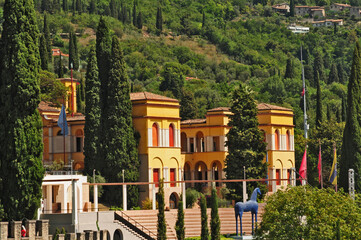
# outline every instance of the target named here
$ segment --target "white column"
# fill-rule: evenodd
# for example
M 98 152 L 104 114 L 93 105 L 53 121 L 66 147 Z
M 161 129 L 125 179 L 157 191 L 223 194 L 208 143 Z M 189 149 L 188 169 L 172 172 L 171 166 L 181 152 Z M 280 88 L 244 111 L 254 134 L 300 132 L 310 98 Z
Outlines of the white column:
M 225 151 L 225 136 L 219 136 L 220 143 L 220 147 L 219 145 L 220 148 L 220 151 Z
M 280 178 L 284 179 L 287 179 L 288 178 L 287 169 L 283 169 L 282 172 L 282 177 Z M 288 182 L 288 180 L 285 181 L 284 180 L 282 185 L 287 186 Z
M 272 191 L 274 194 L 277 190 L 276 187 L 277 181 L 273 181 L 271 182 L 272 186 Z M 271 179 L 276 179 L 276 171 L 274 167 L 272 168 L 271 169 L 271 173 L 270 175 L 272 176 Z
M 168 142 L 167 141 L 170 139 L 167 139 L 167 136 L 166 129 L 162 129 L 163 134 L 162 135 L 162 144 L 163 142 L 162 147 L 166 147 L 170 145 L 166 143 Z
M 77 232 L 78 214 L 77 208 L 78 210 L 77 201 L 77 190 L 75 182 L 75 180 L 72 180 L 72 226 L 73 224 L 75 228 L 75 232 Z
M 96 185 L 94 185 L 94 194 L 93 192 L 94 196 L 94 211 L 97 212 L 98 212 L 98 186 Z
M 156 210 L 156 189 L 155 184 L 152 184 L 152 210 Z
M 194 152 L 197 152 L 197 138 L 195 137 L 193 138 L 194 144 Z
M 225 136 L 224 139 L 224 151 L 228 151 L 228 146 L 225 146 L 227 140 L 228 140 L 227 136 Z
M 295 150 L 294 147 L 294 135 L 290 135 L 290 150 L 294 151 Z
M 292 185 L 292 186 L 296 186 L 296 175 L 295 168 L 293 168 L 292 171 L 292 183 L 291 181 Z
M 127 211 L 127 185 L 123 185 L 123 210 L 126 211 Z
M 213 175 L 212 177 L 213 173 L 212 175 L 212 170 L 208 170 L 207 173 L 207 179 L 209 180 L 213 180 Z M 210 182 L 207 183 L 208 186 L 212 186 L 212 183 Z
M 47 190 L 46 203 L 44 214 L 45 213 L 47 214 L 52 213 L 52 185 L 48 185 L 46 186 Z
M 187 140 L 187 147 L 186 152 L 190 152 L 190 138 L 186 138 Z
M 271 144 L 270 148 L 271 150 L 275 150 L 275 135 L 273 134 L 271 134 Z
M 163 146 L 168 147 L 170 146 L 169 135 L 169 129 L 164 129 L 165 140 L 164 138 L 165 145 Z M 172 133 L 175 134 L 175 131 Z M 175 143 L 174 144 L 175 146 Z
M 52 161 L 53 161 L 53 127 L 50 127 L 49 130 L 49 160 Z
M 152 128 L 148 128 L 148 147 L 151 147 L 152 145 Z
M 241 183 L 243 183 L 243 202 L 245 203 L 247 200 L 247 196 L 248 198 L 247 193 L 246 186 L 246 182 L 245 181 Z
M 181 136 L 180 129 L 178 129 L 175 131 L 177 134 L 176 139 L 177 145 L 175 146 L 180 147 L 181 147 Z
M 186 184 L 184 182 L 181 184 L 182 188 L 182 197 L 183 205 L 183 209 L 186 209 L 186 190 L 185 186 Z M 181 172 L 182 176 L 185 176 L 183 175 L 184 173 L 182 170 Z
M 62 205 L 63 203 L 61 211 L 63 213 L 67 213 L 67 206 L 68 196 L 67 191 L 69 184 L 65 183 L 63 185 L 63 196 Z

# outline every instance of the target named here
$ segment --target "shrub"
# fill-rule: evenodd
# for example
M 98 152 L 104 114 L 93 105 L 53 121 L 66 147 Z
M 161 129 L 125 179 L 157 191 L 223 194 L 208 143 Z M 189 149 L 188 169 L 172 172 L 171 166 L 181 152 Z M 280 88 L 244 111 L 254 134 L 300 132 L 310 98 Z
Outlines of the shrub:
M 188 188 L 186 191 L 186 202 L 187 206 L 185 207 L 190 208 L 192 208 L 196 202 L 200 197 L 201 193 L 195 190 L 196 189 Z

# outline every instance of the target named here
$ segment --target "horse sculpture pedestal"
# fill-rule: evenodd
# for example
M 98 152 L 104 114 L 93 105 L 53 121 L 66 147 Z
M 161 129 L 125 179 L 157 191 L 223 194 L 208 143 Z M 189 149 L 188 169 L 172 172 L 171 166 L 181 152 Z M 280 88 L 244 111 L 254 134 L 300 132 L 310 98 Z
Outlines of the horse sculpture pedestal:
M 236 223 L 236 235 L 238 238 L 238 216 L 240 219 L 240 226 L 241 238 L 239 239 L 245 239 L 247 238 L 243 238 L 242 223 L 242 218 L 243 212 L 251 212 L 252 214 L 252 236 L 254 233 L 254 217 L 257 224 L 258 203 L 257 200 L 257 194 L 261 194 L 260 189 L 256 188 L 253 192 L 250 200 L 245 203 L 241 202 L 237 202 L 234 207 L 235 211 Z

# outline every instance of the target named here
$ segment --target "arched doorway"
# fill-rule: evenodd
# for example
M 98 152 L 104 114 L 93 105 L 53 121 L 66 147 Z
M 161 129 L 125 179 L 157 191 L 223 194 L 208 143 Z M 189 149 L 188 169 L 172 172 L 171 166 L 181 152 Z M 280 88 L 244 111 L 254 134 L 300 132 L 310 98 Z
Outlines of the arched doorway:
M 188 152 L 187 147 L 187 137 L 186 133 L 182 132 L 181 135 L 181 152 Z
M 176 209 L 178 206 L 178 202 L 179 198 L 177 193 L 174 192 L 170 195 L 169 200 L 169 208 L 172 209 Z
M 212 164 L 212 176 L 213 180 L 221 180 L 222 178 L 222 166 L 220 162 L 218 161 L 214 161 Z M 216 187 L 221 186 L 221 183 L 217 182 L 216 183 Z
M 197 152 L 204 152 L 205 150 L 204 145 L 205 147 L 204 141 L 204 137 L 203 133 L 199 131 L 198 133 L 197 131 L 196 138 L 196 146 Z
M 119 229 L 117 229 L 114 233 L 113 240 L 123 240 L 123 235 L 121 230 Z
M 189 164 L 190 163 L 185 163 L 184 168 L 184 180 L 191 180 L 191 168 Z M 192 187 L 191 186 L 191 184 L 190 183 L 186 183 L 186 188 Z
M 195 168 L 195 180 L 207 180 L 208 178 L 207 173 L 208 173 L 206 164 L 204 162 L 200 161 L 196 163 Z M 197 183 L 196 182 L 195 187 L 198 191 L 202 191 L 203 187 L 207 186 L 207 183 Z

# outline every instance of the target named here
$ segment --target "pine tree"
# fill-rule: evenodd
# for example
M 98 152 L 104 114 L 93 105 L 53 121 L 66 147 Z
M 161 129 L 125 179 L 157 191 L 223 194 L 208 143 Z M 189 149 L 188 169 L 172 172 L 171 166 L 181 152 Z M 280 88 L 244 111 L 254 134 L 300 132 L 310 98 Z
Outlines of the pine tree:
M 82 4 L 81 0 L 76 0 L 76 10 L 80 15 L 82 12 Z
M 133 11 L 132 15 L 133 13 L 133 25 L 135 26 L 139 25 L 137 23 L 137 14 L 136 5 L 136 1 L 134 0 Z
M 361 66 L 361 61 L 360 46 L 359 41 L 356 41 L 356 46 L 354 52 L 351 71 L 350 79 L 348 85 L 347 107 L 347 111 L 346 122 L 344 130 L 342 147 L 341 154 L 341 158 L 339 162 L 339 167 L 340 173 L 338 177 L 339 185 L 344 188 L 345 191 L 348 191 L 348 171 L 351 167 L 354 169 L 356 178 L 355 181 L 355 189 L 358 193 L 361 189 L 361 181 L 359 181 L 359 177 L 361 173 L 361 168 L 360 170 L 361 162 L 361 121 L 359 117 L 361 114 Z
M 44 38 L 45 36 L 46 47 L 48 55 L 48 61 L 50 61 L 50 63 L 52 59 L 52 55 L 51 38 L 48 23 L 47 18 L 47 14 L 44 14 L 43 30 Z
M 79 84 L 77 84 L 76 89 L 76 96 L 77 112 L 84 113 L 85 107 L 85 93 L 84 80 L 82 76 L 79 81 Z
M 339 78 L 336 64 L 332 64 L 331 70 L 329 75 L 328 84 L 330 84 L 334 82 L 339 82 Z
M 109 75 L 107 98 L 107 108 L 101 112 L 102 124 L 103 129 L 108 129 L 102 133 L 101 138 L 102 143 L 101 156 L 103 160 L 103 175 L 108 182 L 121 182 L 122 178 L 120 172 L 125 169 L 125 182 L 134 182 L 138 180 L 139 176 L 139 162 L 134 130 L 132 120 L 132 105 L 130 99 L 130 88 L 127 76 L 125 63 L 122 50 L 120 48 L 120 43 L 116 36 L 113 36 L 112 43 L 111 65 Z M 122 189 L 119 187 L 106 188 L 105 196 L 107 201 L 112 204 L 116 204 L 122 197 Z M 127 188 L 128 194 L 128 206 L 130 207 L 138 205 L 138 188 L 135 186 L 130 186 Z
M 110 13 L 113 18 L 118 18 L 117 10 L 116 5 L 116 4 L 115 0 L 111 0 L 110 3 L 110 7 L 109 5 L 110 11 Z
M 182 120 L 192 119 L 196 118 L 197 114 L 197 105 L 195 101 L 193 93 L 191 91 L 183 90 L 182 91 L 182 96 L 180 102 L 180 116 Z
M 158 88 L 162 91 L 170 90 L 177 99 L 181 98 L 182 94 L 182 88 L 184 84 L 184 80 L 185 78 L 181 64 L 180 64 L 176 62 L 168 62 L 167 64 L 166 62 L 160 74 L 163 80 Z
M 46 12 L 51 12 L 52 8 L 51 10 L 51 5 L 50 0 L 42 0 L 41 3 L 41 11 L 43 12 L 48 11 Z
M 250 179 L 262 179 L 266 177 L 267 167 L 263 160 L 266 152 L 266 146 L 263 135 L 258 127 L 257 110 L 257 106 L 250 90 L 241 84 L 239 88 L 234 91 L 232 95 L 231 112 L 234 114 L 230 116 L 230 120 L 228 124 L 231 128 L 227 134 L 227 139 L 226 146 L 228 146 L 228 155 L 225 161 L 226 166 L 225 170 L 227 179 L 240 179 L 244 177 L 243 166 L 245 166 L 246 173 L 246 177 Z M 240 199 L 242 195 L 242 187 L 238 184 L 229 183 L 227 186 L 232 191 L 236 198 Z M 252 182 L 247 185 L 249 195 L 251 195 L 250 189 L 253 189 L 259 187 L 262 192 L 266 192 L 266 188 L 264 184 L 256 182 Z
M 337 66 L 338 78 L 340 83 L 344 84 L 346 82 L 345 77 L 343 65 L 340 63 L 338 63 Z
M 290 0 L 290 16 L 293 17 L 295 16 L 295 4 L 294 0 Z
M 314 82 L 315 81 L 317 89 L 316 100 L 316 128 L 318 128 L 323 120 L 322 102 L 321 89 L 320 85 L 320 81 L 318 73 L 316 73 Z
M 178 240 L 184 240 L 185 238 L 185 233 L 184 216 L 183 203 L 184 202 L 180 201 L 178 203 L 178 208 L 177 219 L 175 227 L 176 232 Z
M 209 238 L 208 220 L 207 213 L 207 205 L 205 197 L 202 193 L 201 196 L 200 200 L 201 214 L 201 240 L 208 240 Z
M 142 29 L 143 27 L 143 19 L 142 14 L 139 10 L 139 13 L 137 19 L 137 27 L 138 29 Z
M 41 69 L 44 70 L 48 70 L 48 53 L 46 47 L 46 41 L 44 35 L 41 35 L 40 38 L 39 49 L 41 64 Z
M 158 213 L 157 232 L 157 240 L 166 240 L 166 231 L 165 212 L 164 192 L 164 181 L 162 178 L 159 183 L 159 188 L 157 196 L 158 208 Z
M 75 33 L 73 33 L 73 39 L 72 37 L 73 42 L 74 52 L 74 59 L 73 57 L 74 63 L 74 70 L 79 70 L 79 58 L 78 47 L 78 43 L 77 38 Z
M 205 12 L 203 9 L 202 14 L 202 28 L 205 28 L 206 24 L 206 19 Z
M 102 113 L 107 105 L 107 95 L 108 77 L 110 65 L 110 60 L 111 41 L 109 29 L 105 20 L 101 17 L 97 28 L 96 37 L 96 56 L 98 64 L 99 79 L 101 86 L 100 95 L 101 109 Z
M 285 73 L 285 77 L 283 78 L 295 78 L 295 74 L 294 69 L 293 62 L 290 56 L 287 60 L 286 70 Z
M 39 72 L 40 64 L 38 42 L 39 44 L 39 34 L 33 0 L 6 0 L 3 9 L 3 29 L 1 37 L 0 90 L 2 96 L 0 102 L 0 119 L 2 123 L 0 128 L 0 202 L 4 206 L 4 221 L 19 220 L 24 218 L 35 219 L 42 194 L 42 181 L 44 174 L 42 162 L 43 145 L 42 138 L 42 123 L 40 115 L 37 109 L 40 101 L 40 87 Z
M 214 188 L 212 188 L 211 199 L 211 224 L 210 222 L 211 228 L 211 240 L 220 240 L 220 221 L 218 213 L 218 203 L 216 189 Z
M 95 0 L 91 0 L 89 6 L 89 13 L 91 14 L 95 14 L 96 12 L 96 4 Z
M 58 64 L 57 71 L 58 69 L 57 73 L 59 78 L 63 78 L 64 74 L 63 67 L 62 59 L 62 55 L 60 53 L 59 58 Z
M 100 122 L 101 113 L 100 108 L 100 82 L 98 76 L 98 71 L 96 55 L 94 47 L 92 47 L 89 53 L 87 65 L 86 79 L 85 92 L 86 96 L 85 101 L 85 117 L 86 119 L 84 129 L 84 135 L 85 139 L 84 144 L 84 172 L 88 175 L 92 175 L 93 169 L 97 169 L 98 143 L 98 138 Z
M 63 10 L 64 12 L 68 12 L 68 1 L 67 0 L 63 0 L 63 6 L 62 4 Z
M 158 7 L 157 12 L 156 23 L 156 27 L 160 33 L 161 32 L 163 31 L 163 22 L 162 11 L 161 7 Z

